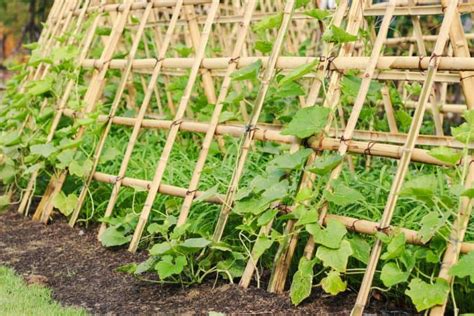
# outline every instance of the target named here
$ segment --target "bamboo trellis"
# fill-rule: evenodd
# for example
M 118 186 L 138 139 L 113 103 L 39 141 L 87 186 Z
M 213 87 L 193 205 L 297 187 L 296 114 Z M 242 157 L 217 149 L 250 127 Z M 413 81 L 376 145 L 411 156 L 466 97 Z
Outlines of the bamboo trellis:
M 147 197 L 129 246 L 131 252 L 137 251 L 157 194 L 163 194 L 183 198 L 177 225 L 184 225 L 192 211 L 193 202 L 201 196 L 204 202 L 222 205 L 213 236 L 215 243 L 222 238 L 249 155 L 257 141 L 287 144 L 291 153 L 306 147 L 314 150 L 305 164 L 309 166 L 323 151 L 333 151 L 346 158 L 330 174 L 330 180 L 338 179 L 346 163 L 351 167 L 351 154 L 385 157 L 398 160 L 398 166 L 380 223 L 331 213 L 329 202 L 321 198 L 317 221 L 324 226 L 329 219 L 337 220 L 356 233 L 372 235 L 379 231 L 389 232 L 396 229 L 405 234 L 408 243 L 423 245 L 418 232 L 401 227 L 397 228 L 391 224 L 399 195 L 411 162 L 447 166 L 443 162 L 429 155 L 427 148 L 434 146 L 465 148 L 464 144 L 444 134 L 443 125 L 446 116 L 462 113 L 465 109 L 474 109 L 474 60 L 470 55 L 469 42 L 474 34 L 465 34 L 460 15 L 474 11 L 474 3 L 454 0 L 412 1 L 393 0 L 377 4 L 363 0 L 341 1 L 332 15 L 332 24 L 345 28 L 347 33 L 356 34 L 363 30 L 372 32 L 371 50 L 367 54 L 361 41 L 335 45 L 321 41 L 322 27 L 296 7 L 297 1 L 259 1 L 179 0 L 145 1 L 125 0 L 119 3 L 89 0 L 55 0 L 39 42 L 39 54 L 45 57 L 56 47 L 64 44 L 56 39 L 65 33 L 79 34 L 86 18 L 92 18 L 85 35 L 79 42 L 73 37 L 65 44 L 78 46 L 81 54 L 75 59 L 88 85 L 81 110 L 67 108 L 75 84 L 71 78 L 57 104 L 43 103 L 41 110 L 50 105 L 55 111 L 46 142 L 52 142 L 61 118 L 69 118 L 74 122 L 96 112 L 98 103 L 102 100 L 109 73 L 119 69 L 120 75 L 110 108 L 96 118 L 103 126 L 92 157 L 92 167 L 84 179 L 77 203 L 69 220 L 72 227 L 78 219 L 93 181 L 111 184 L 112 190 L 105 213 L 105 219 L 112 217 L 122 187 L 139 187 L 146 191 Z M 302 141 L 294 136 L 282 135 L 281 124 L 263 124 L 260 117 L 272 83 L 278 73 L 286 73 L 298 67 L 320 61 L 317 68 L 305 77 L 305 97 L 299 98 L 301 108 L 321 104 L 332 112 L 322 134 Z M 215 139 L 225 149 L 224 135 L 241 139 L 240 147 L 226 193 L 207 196 L 200 189 L 201 175 L 205 167 L 211 145 Z M 233 84 L 232 73 L 258 61 L 263 65 L 260 86 L 250 114 L 241 112 L 242 120 L 220 123 L 219 119 Z M 182 132 L 204 135 L 189 184 L 185 187 L 170 185 L 163 182 L 173 148 Z M 127 177 L 127 171 L 142 129 L 163 130 L 167 136 L 151 180 Z M 463 242 L 472 209 L 471 201 L 465 197 L 460 202 L 459 213 L 455 219 L 439 276 L 452 284 L 453 278 L 447 272 L 457 262 L 460 254 L 474 251 L 474 243 Z M 299 239 L 293 220 L 288 220 L 284 229 L 287 237 L 277 251 L 268 290 L 274 292 L 283 292 Z M 387 84 L 417 81 L 422 83 L 421 94 L 417 101 L 407 100 L 405 107 L 415 109 L 408 133 L 399 132 Z M 375 79 L 384 82 L 380 104 L 387 118 L 389 132 L 357 129 L 360 114 L 366 103 L 370 85 Z M 117 126 L 131 129 L 117 175 L 107 174 L 96 170 L 108 138 Z M 61 192 L 68 175 L 68 169 L 53 174 L 32 217 L 47 224 L 54 209 L 54 199 Z M 377 239 L 372 247 L 372 252 L 353 311 L 353 315 L 362 315 L 368 300 L 383 244 Z M 274 39 L 271 51 L 266 56 L 255 49 L 256 38 L 251 25 L 278 12 L 282 14 L 280 26 L 266 35 Z M 352 70 L 357 70 L 362 83 L 345 121 L 340 88 L 344 75 Z M 214 105 L 210 120 L 202 123 L 192 114 L 190 104 L 198 86 L 203 89 L 207 102 Z M 144 94 L 139 106 L 128 104 L 137 111 L 134 117 L 117 116 L 128 92 L 130 104 L 135 102 L 130 82 L 135 77 L 140 78 Z M 402 16 L 411 18 L 413 35 L 388 38 L 392 20 Z M 22 196 L 19 212 L 27 214 L 40 174 L 34 171 Z M 437 35 L 423 34 L 419 16 L 437 15 L 442 21 Z M 183 93 L 175 104 L 169 89 L 160 89 L 160 84 L 169 87 L 169 79 L 175 76 L 187 78 Z M 259 258 L 252 251 L 240 283 L 244 287 L 250 286 Z M 49 66 L 41 63 L 30 69 L 25 82 L 42 78 L 48 73 Z M 384 48 L 396 46 L 401 50 L 400 43 L 411 45 L 408 56 L 384 56 Z M 432 114 L 436 135 L 419 134 L 427 110 Z M 447 100 L 448 85 L 460 85 L 465 103 Z M 303 171 L 298 191 L 312 187 L 316 176 L 308 171 Z M 295 56 L 298 48 L 308 37 L 317 43 L 302 56 Z M 304 247 L 304 257 L 312 259 L 317 246 L 311 236 Z M 193 49 L 189 56 L 180 56 L 173 51 L 180 42 Z M 474 165 L 470 162 L 464 185 L 469 189 L 474 179 Z M 81 125 L 75 136 L 77 142 L 87 136 L 88 128 Z M 445 303 L 432 309 L 432 315 L 443 315 L 448 299 L 446 295 Z M 97 29 L 108 25 L 112 32 L 107 36 L 97 36 Z M 260 229 L 260 236 L 269 235 L 273 225 L 272 221 Z M 94 45 L 102 45 L 103 49 L 99 58 L 92 56 Z M 374 29 L 366 20 L 375 17 L 380 18 L 380 25 Z M 433 90 L 442 86 L 442 95 L 438 99 Z M 153 96 L 157 104 L 158 114 L 153 111 Z M 105 221 L 99 231 L 99 237 L 107 227 Z M 329 181 L 325 189 L 331 192 L 333 183 Z M 326 87 L 321 79 L 324 75 L 328 78 Z M 125 51 L 126 58 L 118 57 Z

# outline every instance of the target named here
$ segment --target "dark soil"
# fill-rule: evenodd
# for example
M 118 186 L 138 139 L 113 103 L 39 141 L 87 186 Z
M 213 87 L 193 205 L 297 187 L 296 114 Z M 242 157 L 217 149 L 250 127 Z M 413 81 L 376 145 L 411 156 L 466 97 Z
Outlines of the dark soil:
M 126 263 L 143 261 L 147 255 L 143 253 L 134 255 L 123 249 L 115 250 L 106 249 L 96 240 L 96 229 L 83 230 L 76 228 L 72 229 L 61 219 L 57 219 L 48 226 L 26 219 L 11 211 L 0 216 L 0 265 L 10 266 L 27 279 L 39 278 L 53 290 L 53 298 L 65 305 L 80 306 L 95 314 L 197 314 L 206 314 L 212 311 L 224 313 L 243 314 L 315 314 L 348 315 L 355 299 L 355 294 L 351 293 L 334 297 L 327 296 L 318 291 L 297 308 L 293 307 L 287 295 L 277 295 L 271 294 L 262 289 L 252 288 L 245 290 L 238 286 L 221 283 L 215 286 L 212 280 L 205 284 L 186 288 L 169 285 L 159 285 L 141 281 L 123 273 L 115 272 L 116 268 Z M 378 314 L 408 314 L 400 312 L 388 312 L 392 307 L 387 304 L 374 300 L 369 310 Z

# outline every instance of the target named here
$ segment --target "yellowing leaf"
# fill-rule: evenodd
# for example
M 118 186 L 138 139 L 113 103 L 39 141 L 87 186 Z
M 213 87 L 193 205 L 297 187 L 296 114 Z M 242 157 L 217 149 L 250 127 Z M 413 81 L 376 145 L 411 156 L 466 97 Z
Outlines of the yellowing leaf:
M 332 295 L 336 295 L 340 293 L 345 291 L 347 287 L 347 282 L 343 281 L 340 276 L 340 273 L 336 271 L 330 271 L 327 276 L 321 280 L 321 285 L 324 291 Z

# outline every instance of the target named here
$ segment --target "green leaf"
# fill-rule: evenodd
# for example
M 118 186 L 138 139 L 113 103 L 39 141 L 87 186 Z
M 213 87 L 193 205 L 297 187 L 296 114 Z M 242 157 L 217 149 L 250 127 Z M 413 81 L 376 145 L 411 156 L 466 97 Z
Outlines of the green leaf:
M 299 79 L 315 70 L 315 68 L 319 63 L 319 59 L 318 61 L 317 59 L 312 62 L 308 64 L 304 64 L 296 68 L 289 73 L 279 81 L 279 85 L 282 86 L 289 83 L 293 82 Z
M 387 287 L 391 287 L 394 285 L 405 282 L 407 281 L 410 274 L 409 272 L 405 272 L 400 269 L 397 264 L 393 262 L 389 262 L 384 265 L 381 271 L 380 279 L 382 280 L 383 284 Z
M 339 272 L 333 270 L 333 271 L 329 272 L 327 276 L 321 280 L 321 285 L 324 291 L 332 295 L 336 295 L 340 293 L 345 291 L 347 288 L 347 282 L 343 281 L 340 276 Z
M 27 93 L 33 96 L 38 96 L 43 95 L 52 91 L 53 89 L 53 80 L 49 77 L 46 78 L 41 80 L 31 81 L 29 83 L 27 87 Z
M 308 157 L 313 151 L 312 149 L 306 148 L 305 149 L 301 149 L 296 152 L 292 154 L 285 154 L 278 156 L 268 163 L 269 164 L 282 169 L 292 170 L 297 168 L 303 165 Z
M 397 258 L 401 256 L 405 250 L 406 239 L 405 234 L 401 233 L 398 234 L 392 238 L 387 247 L 386 251 L 381 257 L 382 260 L 388 260 Z
M 348 259 L 353 253 L 352 249 L 349 242 L 346 240 L 342 240 L 341 244 L 339 249 L 331 249 L 324 246 L 319 246 L 316 253 L 316 257 L 320 259 L 325 267 L 330 267 L 340 272 L 345 272 L 347 267 Z
M 134 274 L 138 275 L 151 270 L 154 266 L 156 261 L 156 259 L 152 257 L 149 257 L 148 259 L 136 266 L 136 268 L 134 272 Z
M 252 253 L 252 257 L 255 259 L 261 257 L 262 254 L 271 247 L 274 241 L 266 236 L 263 235 L 258 237 L 254 245 L 254 247 Z
M 307 209 L 309 208 L 303 205 L 299 205 L 295 210 L 294 215 L 298 216 L 298 220 L 295 225 L 298 226 L 302 226 L 310 224 L 317 222 L 318 218 L 318 214 L 317 209 L 313 207 L 314 208 Z
M 446 147 L 438 147 L 430 150 L 429 153 L 431 156 L 443 162 L 453 165 L 457 163 L 461 158 L 463 154 L 459 151 L 456 151 L 450 148 Z
M 322 157 L 318 157 L 314 162 L 308 169 L 308 171 L 312 172 L 319 175 L 325 175 L 332 171 L 335 167 L 339 165 L 343 159 L 343 156 L 342 156 L 338 154 L 333 154 L 335 155 L 331 155 Z
M 352 237 L 354 238 L 349 239 L 350 244 L 353 251 L 353 255 L 352 256 L 363 263 L 368 264 L 371 248 L 369 244 L 363 239 L 357 236 Z
M 105 27 L 99 26 L 98 28 L 97 26 L 95 33 L 100 36 L 107 36 L 111 34 L 112 30 L 110 27 Z
M 269 205 L 268 201 L 260 197 L 253 197 L 253 198 L 241 200 L 237 201 L 234 206 L 234 212 L 238 214 L 245 214 L 249 213 L 257 215 L 268 209 Z
M 270 209 L 272 210 L 268 210 L 261 215 L 258 219 L 257 224 L 258 226 L 262 226 L 268 224 L 278 213 L 278 209 Z
M 111 226 L 112 227 L 108 227 L 100 237 L 100 240 L 103 246 L 108 247 L 118 246 L 123 245 L 127 243 L 131 240 L 132 236 L 126 236 L 115 227 Z
M 470 188 L 465 190 L 461 193 L 461 196 L 464 196 L 470 198 L 468 199 L 473 199 L 474 197 L 474 188 Z
M 432 201 L 432 197 L 436 190 L 438 182 L 435 175 L 431 174 L 432 175 L 427 175 L 419 176 L 405 183 L 399 195 L 405 196 L 409 196 L 422 201 L 428 202 Z
M 181 247 L 190 248 L 203 248 L 207 246 L 212 242 L 204 238 L 188 238 L 190 239 L 186 239 L 182 244 L 180 244 Z
M 440 305 L 444 303 L 449 293 L 449 284 L 445 280 L 441 279 L 437 279 L 435 284 L 431 284 L 427 283 L 418 278 L 414 278 L 416 279 L 412 279 L 409 285 L 409 289 L 404 292 L 410 297 L 418 312 L 428 309 L 436 305 Z
M 309 260 L 303 256 L 300 260 L 298 267 L 298 271 L 294 274 L 290 289 L 290 294 L 291 300 L 294 305 L 298 305 L 306 298 L 311 294 L 312 283 L 313 279 L 313 269 L 315 262 L 314 260 Z
M 173 275 L 180 274 L 183 270 L 187 263 L 186 257 L 182 256 L 178 256 L 174 258 L 170 255 L 162 256 L 162 260 L 158 262 L 155 266 L 155 270 L 157 271 L 159 276 L 162 281 L 169 277 Z
M 326 199 L 328 201 L 340 206 L 345 206 L 361 201 L 365 200 L 364 196 L 360 192 L 345 185 L 340 182 L 335 182 L 333 185 L 333 192 L 328 191 L 324 191 L 323 195 Z
M 311 9 L 313 10 L 308 10 L 304 12 L 304 14 L 313 18 L 317 20 L 322 21 L 326 18 L 331 15 L 331 12 L 321 9 Z
M 161 242 L 163 243 L 155 244 L 149 251 L 150 255 L 153 256 L 159 256 L 164 254 L 170 250 L 172 249 L 172 244 L 171 246 L 170 242 Z
M 443 217 L 442 219 L 437 212 L 433 211 L 424 216 L 421 221 L 421 227 L 418 233 L 421 237 L 421 239 L 422 243 L 426 243 L 437 233 L 440 228 L 444 223 Z
M 194 201 L 203 201 L 211 197 L 213 197 L 217 195 L 218 193 L 218 185 L 215 185 L 215 186 L 207 190 L 200 195 L 196 198 L 195 197 Z
M 450 275 L 463 278 L 468 276 L 470 278 L 470 282 L 474 285 L 474 251 L 471 251 L 460 259 L 457 264 L 454 265 L 449 271 Z
M 78 201 L 78 197 L 74 194 L 73 193 L 66 196 L 64 192 L 61 191 L 61 192 L 54 197 L 53 202 L 53 206 L 66 216 L 69 216 L 73 211 Z
M 252 79 L 252 80 L 256 79 L 262 66 L 262 62 L 259 58 L 257 61 L 232 73 L 231 76 L 232 80 L 237 81 L 247 80 Z
M 346 227 L 341 223 L 337 220 L 333 219 L 329 219 L 325 228 L 321 228 L 319 224 L 315 224 L 307 225 L 306 229 L 314 238 L 315 242 L 324 246 L 328 248 L 337 249 L 341 246 L 342 241 L 347 232 Z
M 299 138 L 306 138 L 313 135 L 321 132 L 327 123 L 328 115 L 329 117 L 330 110 L 327 108 L 316 106 L 312 106 L 310 107 L 306 107 L 299 110 L 298 111 L 287 127 L 282 130 L 281 135 L 291 135 L 295 136 Z
M 6 210 L 10 204 L 10 195 L 6 194 L 0 196 L 0 213 Z
M 81 162 L 77 160 L 72 161 L 69 166 L 69 171 L 71 175 L 74 175 L 78 177 L 83 177 L 89 173 L 91 171 L 93 163 L 89 158 Z
M 297 9 L 307 5 L 310 1 L 311 0 L 296 0 L 295 5 L 295 9 Z
M 45 158 L 47 158 L 57 150 L 55 146 L 51 143 L 46 143 L 48 144 L 39 144 L 30 146 L 30 150 L 32 154 L 36 154 L 41 156 Z
M 261 41 L 256 41 L 255 45 L 255 49 L 263 53 L 263 54 L 271 52 L 273 47 L 273 43 L 272 42 L 260 40 Z
M 107 147 L 100 157 L 100 164 L 115 160 L 121 153 L 116 147 Z
M 283 19 L 283 13 L 279 13 L 274 15 L 266 17 L 259 22 L 254 25 L 252 29 L 256 32 L 262 32 L 269 29 L 276 28 L 280 27 L 281 24 Z
M 282 199 L 288 194 L 289 182 L 287 179 L 283 180 L 283 181 L 276 183 L 265 190 L 263 194 L 262 193 L 262 198 L 268 203 L 276 200 L 280 200 Z
M 327 42 L 337 43 L 338 44 L 343 43 L 352 42 L 357 40 L 357 36 L 350 34 L 341 28 L 338 27 L 334 25 L 331 25 L 325 32 L 323 36 L 323 40 Z

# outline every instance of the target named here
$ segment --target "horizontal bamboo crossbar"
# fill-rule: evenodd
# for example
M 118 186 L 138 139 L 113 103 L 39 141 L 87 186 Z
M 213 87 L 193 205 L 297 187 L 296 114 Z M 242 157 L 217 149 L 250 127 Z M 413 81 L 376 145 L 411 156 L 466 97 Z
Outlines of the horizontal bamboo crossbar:
M 379 58 L 375 69 L 382 70 L 398 69 L 405 70 L 417 70 L 422 71 L 428 69 L 430 57 L 422 56 L 418 57 L 392 56 L 384 56 Z M 439 57 L 439 70 L 446 71 L 474 71 L 474 58 L 464 57 Z M 370 61 L 370 57 L 336 57 L 330 60 L 330 70 L 349 70 L 353 69 L 364 70 Z M 311 57 L 279 56 L 277 62 L 276 67 L 280 69 L 293 69 L 313 62 L 318 60 L 323 61 L 327 59 L 325 56 Z M 232 61 L 230 57 L 219 57 L 215 58 L 204 58 L 200 68 L 211 69 L 226 69 L 230 61 Z M 195 60 L 194 58 L 166 58 L 162 61 L 164 68 L 191 68 Z M 131 67 L 135 70 L 152 69 L 157 62 L 155 58 L 149 58 L 145 59 L 135 59 Z M 264 65 L 268 62 L 268 57 L 241 57 L 238 62 L 237 68 L 244 67 L 261 60 Z M 100 60 L 86 59 L 81 65 L 86 68 L 101 68 L 104 62 Z M 109 67 L 112 69 L 124 69 L 127 59 L 111 59 Z
M 352 231 L 369 235 L 374 235 L 380 231 L 379 223 L 350 217 L 331 214 L 328 214 L 323 221 L 325 225 L 329 219 L 334 219 L 339 221 Z M 406 236 L 407 243 L 418 245 L 424 245 L 417 231 L 404 228 L 394 227 L 384 228 L 384 232 L 393 231 L 399 231 Z M 159 188 L 159 193 L 165 194 L 171 196 L 184 198 L 187 193 L 187 189 L 171 185 L 161 184 Z M 127 187 L 138 188 L 146 190 L 150 190 L 151 181 L 127 177 L 122 180 L 122 185 Z M 94 172 L 94 179 L 99 182 L 113 184 L 116 179 L 116 176 L 100 172 Z M 222 204 L 225 196 L 221 194 L 215 194 L 211 196 L 203 198 L 203 201 L 215 204 Z M 467 253 L 474 250 L 474 243 L 467 242 L 463 242 L 461 248 L 462 253 Z M 196 193 L 196 199 L 201 196 L 206 192 L 198 191 Z

